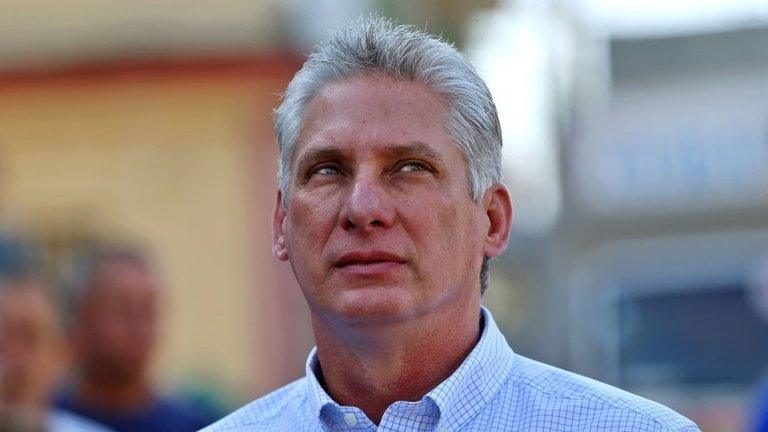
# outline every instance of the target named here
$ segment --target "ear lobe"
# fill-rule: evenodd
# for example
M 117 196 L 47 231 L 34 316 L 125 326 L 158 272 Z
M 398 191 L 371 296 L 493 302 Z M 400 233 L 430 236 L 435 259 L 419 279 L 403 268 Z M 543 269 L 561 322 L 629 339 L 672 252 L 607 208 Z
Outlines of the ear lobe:
M 286 212 L 282 202 L 282 193 L 278 189 L 273 216 L 273 252 L 276 258 L 282 261 L 287 261 L 289 258 L 288 251 L 286 245 L 284 229 L 284 224 L 286 217 Z
M 511 198 L 507 189 L 503 184 L 497 183 L 490 187 L 486 192 L 484 196 L 484 209 L 489 221 L 489 225 L 485 243 L 484 254 L 489 257 L 495 257 L 500 255 L 506 248 L 510 234 L 513 217 L 513 208 Z

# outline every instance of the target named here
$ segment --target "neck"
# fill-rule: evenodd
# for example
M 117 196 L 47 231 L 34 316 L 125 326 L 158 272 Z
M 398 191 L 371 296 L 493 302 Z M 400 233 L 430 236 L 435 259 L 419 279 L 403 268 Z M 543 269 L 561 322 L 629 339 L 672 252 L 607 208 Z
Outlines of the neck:
M 359 407 L 377 426 L 388 406 L 397 401 L 417 401 L 453 373 L 476 344 L 480 337 L 479 298 L 476 303 L 459 311 L 448 311 L 438 314 L 431 314 L 404 322 L 370 327 L 338 328 L 323 321 L 313 313 L 313 328 L 317 344 L 317 351 L 326 390 L 335 401 L 342 405 Z
M 154 396 L 152 389 L 147 379 L 143 378 L 121 382 L 87 374 L 79 384 L 76 393 L 76 399 L 91 407 L 113 411 L 130 411 L 142 408 L 150 404 Z

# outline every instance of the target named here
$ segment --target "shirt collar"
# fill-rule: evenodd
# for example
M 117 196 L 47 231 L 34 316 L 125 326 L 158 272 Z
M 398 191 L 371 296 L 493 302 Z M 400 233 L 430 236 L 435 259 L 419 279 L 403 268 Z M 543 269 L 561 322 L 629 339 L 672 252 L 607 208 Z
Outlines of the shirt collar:
M 424 398 L 429 398 L 438 406 L 440 413 L 440 423 L 459 426 L 465 420 L 470 419 L 492 399 L 502 386 L 512 370 L 515 355 L 494 320 L 489 310 L 481 306 L 481 315 L 483 326 L 480 339 L 474 348 L 457 369 L 443 382 L 426 394 Z M 306 363 L 306 374 L 313 413 L 319 418 L 324 407 L 329 405 L 339 407 L 323 388 L 317 377 L 319 365 L 316 348 L 312 348 Z
M 501 388 L 512 370 L 515 357 L 514 353 L 496 324 L 489 310 L 481 306 L 481 314 L 484 324 L 479 342 L 456 370 L 444 381 L 426 395 L 434 401 L 440 409 L 441 417 L 440 423 L 453 425 L 457 427 L 465 421 L 470 419 L 489 402 Z
M 328 405 L 337 405 L 323 388 L 317 376 L 317 372 L 319 369 L 319 361 L 317 355 L 317 348 L 313 347 L 308 357 L 306 364 L 306 373 L 309 389 L 310 398 L 313 408 L 313 414 L 319 416 L 322 408 Z

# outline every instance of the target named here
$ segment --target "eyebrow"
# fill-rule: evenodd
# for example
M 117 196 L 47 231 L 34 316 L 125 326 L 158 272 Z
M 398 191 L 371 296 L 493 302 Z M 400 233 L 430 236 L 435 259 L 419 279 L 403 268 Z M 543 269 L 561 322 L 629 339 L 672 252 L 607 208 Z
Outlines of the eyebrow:
M 298 160 L 297 165 L 296 173 L 299 174 L 303 173 L 318 161 L 327 160 L 346 160 L 347 158 L 341 150 L 335 147 L 328 147 L 330 148 L 310 149 Z
M 443 158 L 440 154 L 425 143 L 415 142 L 402 146 L 394 146 L 388 150 L 394 157 L 411 157 L 415 156 L 433 160 L 439 163 L 443 163 Z

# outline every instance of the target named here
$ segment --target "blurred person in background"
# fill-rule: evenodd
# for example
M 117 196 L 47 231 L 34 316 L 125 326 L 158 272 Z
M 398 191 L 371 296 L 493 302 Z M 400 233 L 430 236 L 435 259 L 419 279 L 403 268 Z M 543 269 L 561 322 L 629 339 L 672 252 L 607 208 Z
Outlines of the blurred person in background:
M 280 188 L 275 201 L 273 250 L 278 259 L 289 262 L 308 303 L 317 347 L 308 356 L 305 377 L 244 407 L 210 427 L 206 432 L 379 430 L 398 431 L 699 431 L 695 424 L 666 407 L 584 377 L 514 354 L 480 298 L 488 284 L 488 261 L 505 251 L 512 224 L 511 197 L 501 181 L 501 133 L 495 106 L 483 80 L 455 48 L 412 27 L 398 26 L 383 18 L 365 17 L 319 45 L 289 84 L 275 118 L 280 154 Z
M 768 432 L 768 375 L 758 382 L 748 421 L 748 431 L 753 432 Z M 762 312 L 762 316 L 768 320 L 768 257 L 765 257 L 752 276 L 751 280 L 752 296 L 752 300 L 758 309 Z
M 78 416 L 50 408 L 50 398 L 57 379 L 66 359 L 66 348 L 50 294 L 42 282 L 32 277 L 25 276 L 0 281 L 0 432 L 109 432 L 106 428 Z
M 162 289 L 160 279 L 153 265 L 141 251 L 116 248 L 98 251 L 87 266 L 81 288 L 75 303 L 75 314 L 71 336 L 77 369 L 71 388 L 60 394 L 56 402 L 58 407 L 107 425 L 118 432 L 177 432 L 196 431 L 214 420 L 177 401 L 159 395 L 152 383 L 150 369 L 158 338 L 159 303 Z

